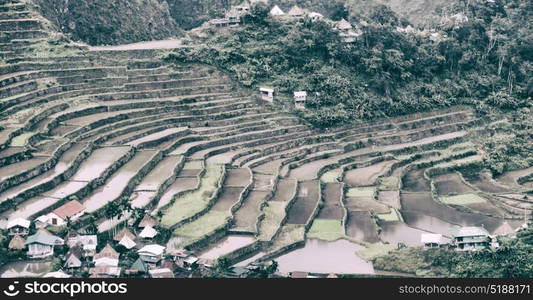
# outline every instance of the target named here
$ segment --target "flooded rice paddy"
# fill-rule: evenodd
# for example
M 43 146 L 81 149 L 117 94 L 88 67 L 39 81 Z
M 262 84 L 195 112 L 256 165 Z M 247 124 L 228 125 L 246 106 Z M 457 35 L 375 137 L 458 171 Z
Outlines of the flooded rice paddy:
M 298 271 L 327 274 L 331 273 L 338 274 L 375 274 L 372 264 L 364 260 L 356 255 L 356 251 L 363 249 L 363 247 L 354 243 L 344 240 L 340 240 L 333 242 L 325 242 L 318 240 L 311 239 L 306 241 L 306 245 L 302 248 L 290 252 L 275 259 L 279 265 L 279 271 L 286 273 Z

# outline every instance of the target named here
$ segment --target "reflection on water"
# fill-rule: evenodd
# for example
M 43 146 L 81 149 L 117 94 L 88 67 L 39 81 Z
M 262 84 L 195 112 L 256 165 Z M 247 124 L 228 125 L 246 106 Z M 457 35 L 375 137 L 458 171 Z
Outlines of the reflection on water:
M 413 227 L 430 232 L 442 234 L 446 236 L 450 236 L 460 226 L 443 221 L 438 218 L 426 215 L 419 214 L 411 212 L 402 212 L 405 221 L 409 226 Z
M 340 274 L 374 274 L 374 270 L 372 264 L 355 255 L 357 250 L 363 249 L 363 247 L 354 243 L 344 240 L 340 240 L 333 242 L 327 242 L 311 239 L 306 242 L 305 247 L 291 252 L 275 259 L 279 264 L 279 271 L 286 273 L 296 271 L 327 274 L 331 273 Z
M 229 236 L 225 238 L 220 242 L 213 247 L 204 252 L 199 255 L 200 258 L 211 260 L 217 259 L 220 257 L 233 251 L 248 245 L 254 242 L 255 238 L 248 236 L 243 236 L 235 235 L 233 236 Z
M 10 263 L 0 268 L 0 277 L 3 278 L 28 277 L 38 277 L 42 276 L 50 271 L 52 263 L 50 262 L 27 262 L 22 261 Z
M 381 240 L 388 242 L 393 245 L 397 245 L 399 243 L 403 243 L 408 246 L 421 246 L 421 234 L 428 232 L 424 231 L 410 227 L 402 222 L 384 222 L 379 224 L 382 229 L 380 236 Z

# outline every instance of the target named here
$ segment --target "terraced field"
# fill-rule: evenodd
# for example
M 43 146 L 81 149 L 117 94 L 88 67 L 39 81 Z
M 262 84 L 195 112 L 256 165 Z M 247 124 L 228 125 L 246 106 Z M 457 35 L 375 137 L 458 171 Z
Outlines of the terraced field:
M 457 226 L 483 226 L 493 234 L 508 225 L 513 229 L 522 224 L 522 216 L 533 209 L 533 199 L 524 195 L 530 187 L 532 169 L 516 171 L 494 178 L 477 168 L 482 156 L 469 141 L 469 133 L 478 131 L 482 122 L 469 107 L 456 107 L 328 130 L 317 130 L 293 115 L 256 100 L 253 91 L 242 88 L 221 72 L 204 65 L 166 65 L 161 58 L 166 50 L 76 50 L 74 54 L 49 54 L 45 56 L 24 56 L 23 48 L 46 41 L 48 37 L 41 21 L 18 13 L 25 4 L 17 0 L 0 0 L 0 8 L 5 18 L 0 21 L 0 52 L 5 62 L 0 68 L 0 215 L 3 223 L 16 216 L 33 219 L 58 207 L 74 197 L 86 206 L 88 213 L 73 224 L 80 228 L 86 226 L 92 214 L 102 225 L 100 231 L 110 230 L 120 222 L 105 222 L 104 213 L 108 204 L 126 197 L 131 205 L 157 217 L 161 225 L 172 231 L 171 247 L 186 247 L 209 259 L 225 257 L 234 262 L 272 259 L 304 244 L 310 228 L 317 237 L 336 235 L 365 243 L 401 243 L 418 246 L 421 232 L 435 232 L 447 235 Z

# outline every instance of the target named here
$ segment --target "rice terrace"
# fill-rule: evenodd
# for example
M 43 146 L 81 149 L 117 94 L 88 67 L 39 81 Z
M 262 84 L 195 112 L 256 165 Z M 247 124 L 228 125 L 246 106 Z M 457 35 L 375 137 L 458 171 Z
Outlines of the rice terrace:
M 499 27 L 500 40 L 475 36 L 499 50 L 479 50 L 478 62 L 467 68 L 467 56 L 478 56 L 478 49 L 461 43 L 473 43 L 474 37 L 460 39 L 467 29 L 486 30 L 497 16 L 520 24 L 531 12 L 531 2 L 515 0 L 472 1 L 471 7 L 457 6 L 451 25 L 428 26 L 417 19 L 405 19 L 399 6 L 378 4 L 369 14 L 356 15 L 357 1 L 299 1 L 233 1 L 216 17 L 205 18 L 201 25 L 175 16 L 172 3 L 154 7 L 170 11 L 152 19 L 168 18 L 168 25 L 150 24 L 152 30 L 127 39 L 126 33 L 99 31 L 82 36 L 82 24 L 58 24 L 46 8 L 49 0 L 0 0 L 0 277 L 22 277 L 344 277 L 505 276 L 505 266 L 493 271 L 467 273 L 463 267 L 490 253 L 520 257 L 517 263 L 531 259 L 531 218 L 533 210 L 533 160 L 531 120 L 531 53 L 519 47 L 531 47 L 531 24 L 523 29 L 529 36 L 510 37 L 523 31 Z M 473 49 L 471 54 L 446 53 L 452 49 Z M 514 275 L 532 277 L 531 268 Z M 473 84 L 487 83 L 486 91 Z M 443 266 L 431 259 L 439 256 Z M 115 36 L 116 44 L 105 39 Z

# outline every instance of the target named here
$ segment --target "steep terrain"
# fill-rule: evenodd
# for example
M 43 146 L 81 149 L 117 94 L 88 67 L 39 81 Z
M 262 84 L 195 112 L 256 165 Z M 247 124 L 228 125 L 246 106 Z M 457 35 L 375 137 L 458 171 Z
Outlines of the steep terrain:
M 71 36 L 72 40 L 85 42 L 91 45 L 120 44 L 132 42 L 161 39 L 178 36 L 182 34 L 169 12 L 167 2 L 160 0 L 132 0 L 128 1 L 112 0 L 98 0 L 94 1 L 74 0 L 32 0 L 38 7 L 40 12 L 59 30 Z
M 87 209 L 87 214 L 70 226 L 88 232 L 104 232 L 124 226 L 126 219 L 152 214 L 160 223 L 159 231 L 171 234 L 169 249 L 185 247 L 210 260 L 224 257 L 235 263 L 253 255 L 255 260 L 269 260 L 305 243 L 307 238 L 333 239 L 343 237 L 355 240 L 367 246 L 381 242 L 418 245 L 420 232 L 433 232 L 447 235 L 458 226 L 483 226 L 492 233 L 508 233 L 521 224 L 524 214 L 533 211 L 533 200 L 525 194 L 531 187 L 532 169 L 527 168 L 494 178 L 483 170 L 485 154 L 469 141 L 485 132 L 483 119 L 469 107 L 457 106 L 394 118 L 381 118 L 333 129 L 317 129 L 295 116 L 256 99 L 254 90 L 244 89 L 225 74 L 205 65 L 163 62 L 164 50 L 108 51 L 89 51 L 77 48 L 37 55 L 23 51 L 20 45 L 46 44 L 50 48 L 60 48 L 64 44 L 53 45 L 40 19 L 21 17 L 18 12 L 29 8 L 20 0 L 0 0 L 0 9 L 5 17 L 0 22 L 2 49 L 7 55 L 6 63 L 0 67 L 0 180 L 0 218 L 3 223 L 18 216 L 32 220 L 72 199 L 78 199 Z M 245 235 L 248 242 L 235 249 L 208 255 L 204 252 L 235 235 Z M 160 243 L 166 243 L 169 236 L 162 234 Z

